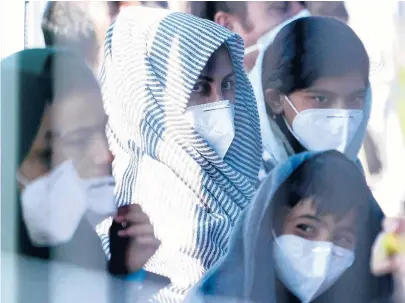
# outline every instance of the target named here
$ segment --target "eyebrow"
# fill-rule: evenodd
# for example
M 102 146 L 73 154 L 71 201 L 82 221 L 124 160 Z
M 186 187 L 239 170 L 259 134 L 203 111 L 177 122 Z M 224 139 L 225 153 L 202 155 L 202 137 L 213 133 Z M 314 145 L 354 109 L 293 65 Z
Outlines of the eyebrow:
M 214 79 L 208 76 L 202 75 L 201 74 L 198 78 L 198 80 L 204 80 L 211 83 L 214 82 Z M 225 76 L 224 79 L 227 79 L 235 75 L 235 73 L 233 70 L 232 72 Z
M 305 92 L 310 93 L 320 94 L 331 95 L 336 95 L 336 93 L 329 91 L 320 89 L 312 88 L 313 89 L 309 88 L 305 90 Z M 352 92 L 347 95 L 351 96 L 349 95 L 365 94 L 367 91 L 366 87 L 365 89 L 360 89 L 356 91 Z
M 319 217 L 313 216 L 314 215 L 304 214 L 306 215 L 301 215 L 296 218 L 304 218 L 316 221 L 322 223 L 323 223 Z
M 235 72 L 234 71 L 228 74 L 228 75 L 223 78 L 226 79 L 227 79 L 235 75 Z
M 70 130 L 64 133 L 58 132 L 54 134 L 54 136 L 60 138 L 64 138 L 82 134 L 85 133 L 87 133 L 92 131 L 96 128 L 94 127 L 84 127 L 82 128 L 81 128 Z

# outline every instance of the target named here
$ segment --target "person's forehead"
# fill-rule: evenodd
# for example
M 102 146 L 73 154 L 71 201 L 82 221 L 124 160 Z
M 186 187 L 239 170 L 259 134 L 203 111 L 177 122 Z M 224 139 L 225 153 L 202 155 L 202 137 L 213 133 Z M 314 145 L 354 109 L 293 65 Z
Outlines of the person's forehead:
M 355 73 L 349 73 L 345 75 L 333 77 L 324 77 L 317 79 L 311 87 L 311 89 L 320 89 L 334 93 L 339 94 L 346 94 L 355 93 L 360 90 L 364 90 L 367 88 L 363 78 L 360 72 L 359 73 L 353 72 Z
M 99 122 L 100 120 L 104 120 L 105 115 L 101 98 L 98 92 L 90 90 L 86 92 L 75 92 L 65 96 L 63 100 L 58 100 L 53 107 L 52 116 L 54 131 L 63 133 L 82 128 L 88 127 Z
M 222 70 L 225 72 L 231 72 L 233 69 L 232 61 L 230 56 L 231 56 L 228 49 L 225 45 L 223 45 L 213 53 L 203 70 L 203 74 L 211 74 L 217 71 Z

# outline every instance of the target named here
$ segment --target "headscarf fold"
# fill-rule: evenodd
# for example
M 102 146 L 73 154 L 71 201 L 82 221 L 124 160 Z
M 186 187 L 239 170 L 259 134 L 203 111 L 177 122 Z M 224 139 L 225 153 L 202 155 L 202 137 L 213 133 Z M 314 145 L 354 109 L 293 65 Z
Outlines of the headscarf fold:
M 100 78 L 105 108 L 108 118 L 107 132 L 111 149 L 114 155 L 113 173 L 116 180 L 117 207 L 134 203 L 140 204 L 154 226 L 156 236 L 162 241 L 161 247 L 146 265 L 146 270 L 171 278 L 173 284 L 184 290 L 196 283 L 203 273 L 226 252 L 229 235 L 236 220 L 244 208 L 249 204 L 254 193 L 262 151 L 258 113 L 252 89 L 243 68 L 244 46 L 240 37 L 215 23 L 186 14 L 142 7 L 134 7 L 123 10 L 106 33 L 105 56 Z M 183 117 L 193 86 L 213 53 L 224 43 L 228 48 L 236 76 L 235 124 L 235 137 L 224 159 L 220 158 L 208 144 Z M 104 237 L 104 246 L 108 250 L 108 240 Z

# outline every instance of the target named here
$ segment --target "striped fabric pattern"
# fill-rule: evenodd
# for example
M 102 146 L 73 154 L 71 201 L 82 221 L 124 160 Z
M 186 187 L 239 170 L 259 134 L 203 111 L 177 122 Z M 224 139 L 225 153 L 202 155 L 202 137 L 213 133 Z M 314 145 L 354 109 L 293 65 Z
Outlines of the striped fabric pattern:
M 100 78 L 105 108 L 108 118 L 107 133 L 111 150 L 114 154 L 113 173 L 116 180 L 117 207 L 137 202 L 149 216 L 154 227 L 156 236 L 162 241 L 161 247 L 144 268 L 151 272 L 169 277 L 178 293 L 195 284 L 206 270 L 226 252 L 230 233 L 235 222 L 241 212 L 249 203 L 253 195 L 260 165 L 262 152 L 258 114 L 252 88 L 243 68 L 244 45 L 241 38 L 215 23 L 186 14 L 143 7 L 133 7 L 122 11 L 107 32 L 105 44 L 105 56 Z M 224 43 L 229 48 L 236 76 L 235 137 L 224 159 L 220 158 L 201 136 L 191 126 L 183 116 L 194 84 L 212 54 Z M 105 248 L 108 253 L 108 238 L 101 235 Z M 99 229 L 100 234 L 106 234 L 106 227 Z

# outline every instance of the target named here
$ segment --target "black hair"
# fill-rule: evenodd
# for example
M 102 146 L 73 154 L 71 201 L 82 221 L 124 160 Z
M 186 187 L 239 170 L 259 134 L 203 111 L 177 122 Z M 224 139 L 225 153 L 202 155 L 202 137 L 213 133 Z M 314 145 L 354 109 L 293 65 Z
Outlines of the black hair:
M 318 214 L 334 214 L 338 219 L 346 215 L 350 210 L 355 210 L 358 215 L 360 211 L 365 211 L 368 207 L 369 201 L 372 197 L 364 176 L 361 173 L 360 169 L 354 162 L 349 160 L 342 154 L 336 151 L 332 151 L 315 156 L 302 163 L 287 179 L 278 190 L 274 197 L 275 207 L 274 215 L 279 216 L 281 209 L 292 209 L 302 201 L 311 198 L 316 208 Z M 357 220 L 357 223 L 362 224 L 361 220 Z
M 344 23 L 334 18 L 324 17 L 306 17 L 294 21 L 284 27 L 276 37 L 273 43 L 269 46 L 264 55 L 263 62 L 262 83 L 264 92 L 269 88 L 278 90 L 282 94 L 288 95 L 297 90 L 309 88 L 317 80 L 322 77 L 329 77 L 345 75 L 349 72 L 360 71 L 367 86 L 369 77 L 369 58 L 362 42 L 352 29 Z
M 223 12 L 231 14 L 235 14 L 243 20 L 247 19 L 246 18 L 247 12 L 247 8 L 246 1 L 190 1 L 189 5 L 190 13 L 195 16 L 215 22 L 215 15 L 219 12 Z
M 298 1 L 298 2 L 302 7 L 306 8 L 307 6 L 307 1 Z
M 105 5 L 107 4 L 97 2 L 55 1 L 49 1 L 43 15 L 41 26 L 46 46 L 59 46 L 68 47 L 78 53 L 92 64 L 98 59 L 98 53 L 100 46 L 97 37 L 97 26 L 94 19 L 90 16 L 89 12 L 92 8 L 92 5 Z

